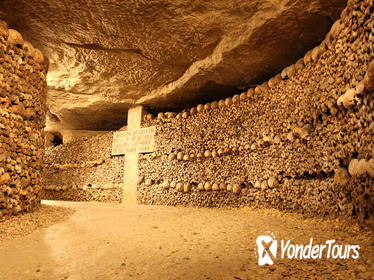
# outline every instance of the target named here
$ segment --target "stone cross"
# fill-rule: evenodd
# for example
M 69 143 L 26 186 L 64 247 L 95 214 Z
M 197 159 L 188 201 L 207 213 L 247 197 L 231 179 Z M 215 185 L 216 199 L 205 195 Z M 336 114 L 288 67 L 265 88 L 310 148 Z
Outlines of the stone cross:
M 127 126 L 127 130 L 114 133 L 113 138 L 112 151 L 112 155 L 120 155 L 125 154 L 124 178 L 123 193 L 123 197 L 122 202 L 129 205 L 135 205 L 137 200 L 136 193 L 137 195 L 138 169 L 138 163 L 139 153 L 144 153 L 153 152 L 154 148 L 154 143 L 155 127 L 141 128 L 141 122 L 143 114 L 143 106 L 140 105 L 133 108 L 130 108 L 128 112 Z

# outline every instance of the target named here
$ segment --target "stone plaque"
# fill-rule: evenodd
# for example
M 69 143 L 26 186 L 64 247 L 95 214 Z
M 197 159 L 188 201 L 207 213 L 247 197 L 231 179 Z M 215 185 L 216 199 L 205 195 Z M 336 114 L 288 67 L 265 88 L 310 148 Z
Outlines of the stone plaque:
M 152 126 L 154 127 L 140 128 L 134 129 L 130 131 L 126 131 L 126 134 L 125 153 L 150 153 L 154 151 L 154 140 L 156 129 L 156 127 Z
M 112 155 L 121 155 L 125 154 L 126 133 L 126 131 L 118 131 L 113 134 L 112 149 Z
M 149 153 L 154 151 L 154 138 L 156 130 L 156 127 L 152 127 L 142 128 L 136 128 L 129 131 L 123 131 L 115 132 L 113 135 L 112 151 L 112 155 L 122 155 L 128 153 Z

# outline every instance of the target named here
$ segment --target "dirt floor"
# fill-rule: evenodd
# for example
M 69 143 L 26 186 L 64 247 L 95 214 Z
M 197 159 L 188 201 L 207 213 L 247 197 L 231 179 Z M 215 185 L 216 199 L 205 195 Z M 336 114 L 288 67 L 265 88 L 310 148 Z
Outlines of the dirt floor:
M 20 215 L 8 217 L 4 217 L 0 218 L 0 247 L 8 240 L 22 237 L 30 234 L 36 231 L 53 225 L 68 219 L 71 214 L 74 213 L 74 210 L 68 207 L 50 206 L 52 205 L 41 204 L 38 208 L 31 212 Z
M 0 223 L 0 230 L 5 222 L 7 228 L 19 228 L 15 232 L 32 229 L 33 233 L 26 235 L 17 235 L 9 241 L 9 234 L 0 231 L 0 280 L 34 279 L 200 279 L 374 279 L 374 241 L 373 232 L 326 219 L 305 219 L 299 215 L 289 214 L 268 210 L 179 208 L 155 206 L 126 206 L 96 203 L 46 202 L 49 206 L 45 206 L 33 215 L 44 217 L 56 217 L 56 224 L 43 229 L 44 223 L 36 227 L 21 222 L 17 219 Z M 273 265 L 258 266 L 256 253 L 256 238 L 269 230 L 272 231 L 280 247 L 281 240 L 307 245 L 313 236 L 313 244 L 325 244 L 326 240 L 335 239 L 338 244 L 360 244 L 359 258 L 319 260 L 281 259 L 279 248 Z M 60 218 L 63 212 L 64 219 Z

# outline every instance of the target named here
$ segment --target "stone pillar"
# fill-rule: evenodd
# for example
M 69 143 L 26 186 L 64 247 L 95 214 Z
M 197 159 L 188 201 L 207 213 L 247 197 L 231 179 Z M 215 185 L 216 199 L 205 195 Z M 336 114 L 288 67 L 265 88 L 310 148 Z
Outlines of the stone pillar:
M 127 153 L 125 156 L 124 179 L 123 198 L 123 203 L 129 205 L 135 205 L 137 200 L 137 195 L 138 169 L 138 153 Z M 143 106 L 140 105 L 133 108 L 130 108 L 128 112 L 127 129 L 129 131 L 141 127 L 141 122 L 143 114 Z
M 45 125 L 45 99 L 47 88 L 46 80 L 47 70 L 47 62 L 40 50 L 36 49 L 28 42 L 23 40 L 22 35 L 15 30 L 8 28 L 6 22 L 0 21 L 0 130 L 0 217 L 32 210 L 40 201 L 40 172 L 42 168 L 42 160 L 44 152 L 44 134 L 43 130 Z

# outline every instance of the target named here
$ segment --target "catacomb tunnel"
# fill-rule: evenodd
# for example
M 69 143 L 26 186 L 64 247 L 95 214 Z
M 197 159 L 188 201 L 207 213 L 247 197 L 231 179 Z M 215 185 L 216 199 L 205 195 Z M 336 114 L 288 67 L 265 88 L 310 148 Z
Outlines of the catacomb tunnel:
M 145 1 L 1 0 L 0 5 L 0 279 L 354 279 L 374 279 L 374 0 L 242 1 Z

